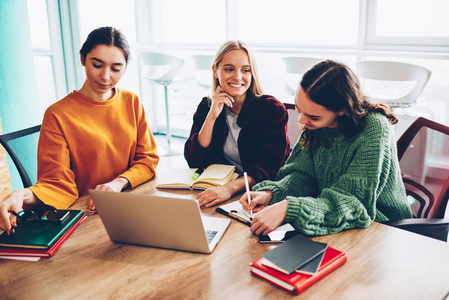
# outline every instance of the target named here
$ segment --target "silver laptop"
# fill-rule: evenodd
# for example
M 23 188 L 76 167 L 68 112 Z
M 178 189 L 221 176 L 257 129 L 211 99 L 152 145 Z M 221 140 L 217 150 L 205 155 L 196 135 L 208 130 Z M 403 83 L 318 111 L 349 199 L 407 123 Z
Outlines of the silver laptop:
M 195 199 L 182 198 L 182 196 L 164 196 L 144 194 L 120 193 L 88 190 L 98 211 L 101 219 L 111 240 L 117 242 L 165 248 L 204 253 L 211 253 L 222 237 L 230 224 L 230 219 L 221 218 L 201 216 L 199 205 Z

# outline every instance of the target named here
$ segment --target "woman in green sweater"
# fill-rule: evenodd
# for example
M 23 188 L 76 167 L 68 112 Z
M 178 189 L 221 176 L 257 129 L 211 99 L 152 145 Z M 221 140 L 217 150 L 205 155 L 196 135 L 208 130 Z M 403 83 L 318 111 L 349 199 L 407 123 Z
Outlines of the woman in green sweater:
M 355 74 L 346 66 L 337 62 L 328 60 L 319 63 L 305 73 L 295 96 L 295 106 L 300 115 L 299 122 L 303 127 L 303 132 L 286 163 L 279 171 L 274 181 L 264 181 L 254 186 L 251 195 L 252 202 L 248 204 L 247 193 L 239 201 L 246 210 L 257 212 L 251 224 L 251 231 L 256 234 L 268 234 L 283 223 L 291 223 L 297 230 L 307 235 L 327 235 L 354 228 L 366 228 L 374 221 L 380 222 L 412 217 L 401 176 L 397 157 L 396 142 L 391 124 L 397 123 L 396 117 L 387 106 L 381 103 L 372 103 L 362 94 L 359 82 Z

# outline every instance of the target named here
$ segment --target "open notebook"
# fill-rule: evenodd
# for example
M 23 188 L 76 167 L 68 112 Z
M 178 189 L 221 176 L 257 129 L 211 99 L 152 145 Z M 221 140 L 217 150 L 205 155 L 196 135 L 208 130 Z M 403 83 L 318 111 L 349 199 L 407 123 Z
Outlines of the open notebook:
M 169 174 L 166 174 L 158 178 L 158 183 L 157 188 L 164 189 L 162 188 L 175 189 L 191 189 L 204 190 L 208 188 L 219 186 L 223 185 L 238 178 L 238 174 L 235 171 L 235 167 L 231 165 L 215 164 L 209 166 L 200 174 L 198 178 L 192 177 L 198 169 L 188 169 L 188 168 L 172 170 Z
M 117 242 L 196 252 L 205 253 L 211 253 L 224 234 L 230 223 L 230 219 L 201 216 L 200 210 L 197 200 L 187 198 L 170 196 L 170 197 L 142 194 L 106 192 L 102 191 L 88 190 L 98 211 L 102 221 L 111 240 Z
M 238 201 L 234 201 L 220 206 L 216 208 L 216 211 L 222 214 L 237 220 L 249 226 L 251 225 L 251 222 L 254 216 L 254 214 L 252 214 L 243 209 L 242 205 Z

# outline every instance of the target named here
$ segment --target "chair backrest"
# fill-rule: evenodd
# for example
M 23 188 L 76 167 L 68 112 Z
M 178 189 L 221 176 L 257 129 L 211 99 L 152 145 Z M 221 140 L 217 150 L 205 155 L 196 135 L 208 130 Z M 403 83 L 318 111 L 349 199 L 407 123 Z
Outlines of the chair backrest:
M 447 207 L 449 196 L 449 127 L 421 117 L 414 121 L 399 139 L 397 143 L 398 155 L 403 180 L 407 191 L 407 195 L 415 201 L 411 206 L 414 217 L 423 218 L 443 218 Z
M 301 78 L 303 74 L 309 70 L 312 67 L 319 62 L 324 59 L 309 57 L 303 57 L 293 56 L 291 57 L 283 57 L 282 60 L 284 64 L 287 75 L 286 80 L 286 86 L 285 86 L 287 93 L 294 94 Z
M 191 55 L 194 60 L 196 70 L 196 74 L 195 78 L 198 85 L 203 88 L 206 89 L 210 89 L 212 85 L 212 67 L 214 59 L 214 55 L 207 55 L 200 54 L 196 55 Z
M 390 95 L 383 93 L 383 95 L 371 95 L 374 98 L 384 101 L 393 106 L 401 106 L 408 105 L 415 102 L 426 85 L 431 76 L 431 71 L 424 67 L 418 65 L 406 63 L 386 61 L 361 61 L 357 63 L 356 70 L 366 94 L 370 95 L 370 94 L 367 88 L 368 84 L 368 80 L 379 82 L 392 82 L 393 86 L 388 86 L 388 91 L 394 91 L 397 95 Z M 400 86 L 408 92 L 404 93 L 398 93 L 401 89 Z M 404 85 L 399 85 L 398 82 L 406 83 Z
M 296 110 L 294 104 L 288 103 L 284 103 L 284 105 L 287 109 L 288 115 L 288 135 L 290 142 L 290 147 L 292 150 L 298 140 L 301 132 L 301 127 L 298 120 L 299 120 L 299 114 Z
M 41 125 L 37 125 L 29 128 L 5 134 L 0 135 L 0 142 L 15 165 L 22 181 L 24 188 L 31 186 L 36 181 L 37 171 L 37 146 L 38 134 L 41 128 Z M 20 155 L 23 150 L 27 151 L 26 155 Z M 30 157 L 29 153 L 30 149 L 34 156 Z M 28 173 L 26 169 L 30 169 Z M 28 139 L 24 140 L 25 136 Z M 33 172 L 30 170 L 33 169 Z
M 146 78 L 152 81 L 162 84 L 170 84 L 175 76 L 183 65 L 184 61 L 183 59 L 175 56 L 154 52 L 144 52 L 139 55 L 141 67 L 147 66 L 151 67 L 158 66 L 164 67 L 164 71 L 159 74 L 154 74 L 154 70 L 148 67 Z
M 208 55 L 198 54 L 196 55 L 192 55 L 192 56 L 194 60 L 196 69 L 203 70 L 211 70 L 214 58 L 214 56 L 212 55 Z

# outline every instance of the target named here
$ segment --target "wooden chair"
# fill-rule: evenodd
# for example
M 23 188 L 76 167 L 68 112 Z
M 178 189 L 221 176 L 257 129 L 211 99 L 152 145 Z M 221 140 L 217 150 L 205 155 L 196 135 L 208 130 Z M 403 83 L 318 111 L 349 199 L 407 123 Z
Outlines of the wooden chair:
M 408 197 L 411 201 L 411 207 L 414 219 L 409 219 L 397 221 L 387 222 L 388 225 L 397 227 L 442 240 L 447 241 L 449 229 L 449 219 L 444 219 L 449 197 L 449 127 L 421 117 L 416 120 L 403 134 L 399 139 L 397 143 L 398 153 L 402 176 Z
M 22 181 L 24 188 L 30 187 L 32 184 L 29 174 L 26 170 L 24 165 L 34 165 L 33 169 L 37 169 L 36 164 L 37 166 L 36 156 L 32 158 L 30 157 L 22 158 L 22 162 L 19 158 L 19 154 L 20 150 L 25 148 L 29 148 L 30 141 L 23 141 L 19 140 L 28 136 L 31 138 L 31 135 L 40 132 L 41 125 L 37 125 L 26 129 L 20 130 L 13 132 L 0 135 L 0 143 L 5 149 L 8 154 L 15 165 Z M 34 138 L 33 144 L 37 144 L 37 137 Z M 17 149 L 15 152 L 13 148 Z M 17 140 L 13 142 L 13 140 Z M 37 152 L 37 145 L 36 150 Z
M 212 68 L 214 57 L 215 56 L 209 55 L 198 54 L 196 55 L 192 55 L 195 65 L 195 70 L 196 74 L 195 79 L 197 83 L 199 86 L 207 91 L 210 91 L 212 86 L 212 82 L 211 78 L 213 77 Z

